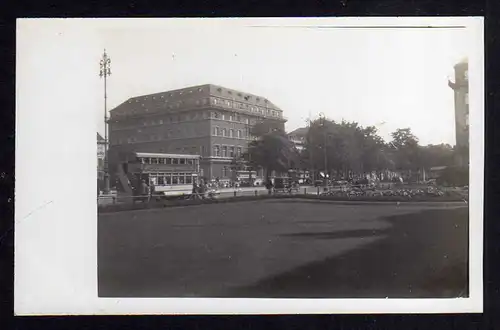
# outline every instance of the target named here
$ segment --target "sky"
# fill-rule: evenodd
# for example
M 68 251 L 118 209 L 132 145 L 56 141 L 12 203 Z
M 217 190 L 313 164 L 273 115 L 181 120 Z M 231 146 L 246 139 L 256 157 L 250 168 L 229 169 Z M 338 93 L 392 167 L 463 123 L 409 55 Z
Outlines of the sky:
M 112 74 L 108 80 L 108 109 L 112 109 L 131 97 L 197 85 L 210 83 L 262 96 L 268 99 L 284 111 L 287 132 L 305 126 L 308 118 L 315 119 L 322 113 L 329 119 L 355 121 L 364 126 L 375 125 L 384 139 L 390 140 L 390 133 L 398 128 L 410 127 L 422 144 L 455 143 L 453 91 L 448 87 L 448 79 L 453 78 L 453 65 L 469 56 L 471 49 L 466 28 L 419 29 L 389 28 L 380 29 L 366 28 L 335 28 L 335 20 L 324 21 L 290 20 L 279 19 L 259 20 L 228 19 L 224 20 L 168 20 L 158 24 L 117 24 L 107 27 L 103 25 L 97 34 L 99 39 L 98 47 L 105 48 L 111 59 Z M 103 130 L 102 80 L 95 104 L 99 132 Z M 97 73 L 100 54 L 95 53 Z

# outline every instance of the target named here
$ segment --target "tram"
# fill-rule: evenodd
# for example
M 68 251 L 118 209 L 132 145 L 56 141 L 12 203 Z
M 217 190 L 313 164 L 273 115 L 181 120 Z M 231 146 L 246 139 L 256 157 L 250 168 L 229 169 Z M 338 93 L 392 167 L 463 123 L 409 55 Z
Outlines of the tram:
M 158 197 L 169 198 L 187 196 L 192 195 L 193 183 L 199 181 L 200 155 L 151 153 L 134 152 L 129 154 L 123 159 L 119 168 L 119 176 L 123 186 L 129 186 L 134 194 L 137 195 L 143 180 L 149 186 L 154 188 L 154 194 Z

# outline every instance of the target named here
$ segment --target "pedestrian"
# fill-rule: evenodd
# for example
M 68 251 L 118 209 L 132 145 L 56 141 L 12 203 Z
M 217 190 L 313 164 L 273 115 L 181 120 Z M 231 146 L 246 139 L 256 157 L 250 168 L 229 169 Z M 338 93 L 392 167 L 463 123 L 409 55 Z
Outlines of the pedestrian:
M 145 179 L 141 180 L 140 190 L 140 194 L 144 203 L 145 200 L 147 200 L 149 193 L 149 189 L 148 184 L 147 186 Z
M 149 192 L 149 197 L 148 202 L 153 198 L 155 197 L 155 186 L 154 181 L 150 181 Z

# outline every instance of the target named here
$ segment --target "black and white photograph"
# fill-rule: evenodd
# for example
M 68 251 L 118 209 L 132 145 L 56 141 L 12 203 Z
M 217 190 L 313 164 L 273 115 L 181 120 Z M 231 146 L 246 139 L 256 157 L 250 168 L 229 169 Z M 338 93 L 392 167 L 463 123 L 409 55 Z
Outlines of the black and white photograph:
M 16 163 L 41 164 L 40 168 L 21 164 L 16 169 L 16 307 L 18 314 L 230 313 L 469 312 L 482 312 L 483 158 L 483 19 L 478 17 L 442 18 L 331 18 L 120 19 L 18 20 L 17 142 Z M 43 307 L 40 299 L 48 294 L 54 295 L 54 302 Z

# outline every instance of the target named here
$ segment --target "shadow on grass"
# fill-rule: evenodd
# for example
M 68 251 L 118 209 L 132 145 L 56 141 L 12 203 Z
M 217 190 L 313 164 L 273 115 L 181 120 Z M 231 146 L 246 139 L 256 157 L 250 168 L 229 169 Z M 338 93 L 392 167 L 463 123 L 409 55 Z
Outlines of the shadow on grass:
M 468 275 L 468 208 L 444 210 L 431 210 L 418 213 L 394 216 L 384 219 L 392 224 L 391 228 L 374 232 L 370 230 L 359 230 L 342 233 L 306 233 L 287 235 L 291 239 L 334 239 L 357 236 L 370 236 L 384 234 L 386 238 L 339 256 L 308 264 L 278 275 L 260 281 L 249 286 L 230 289 L 215 297 L 265 298 L 442 298 L 469 297 Z

